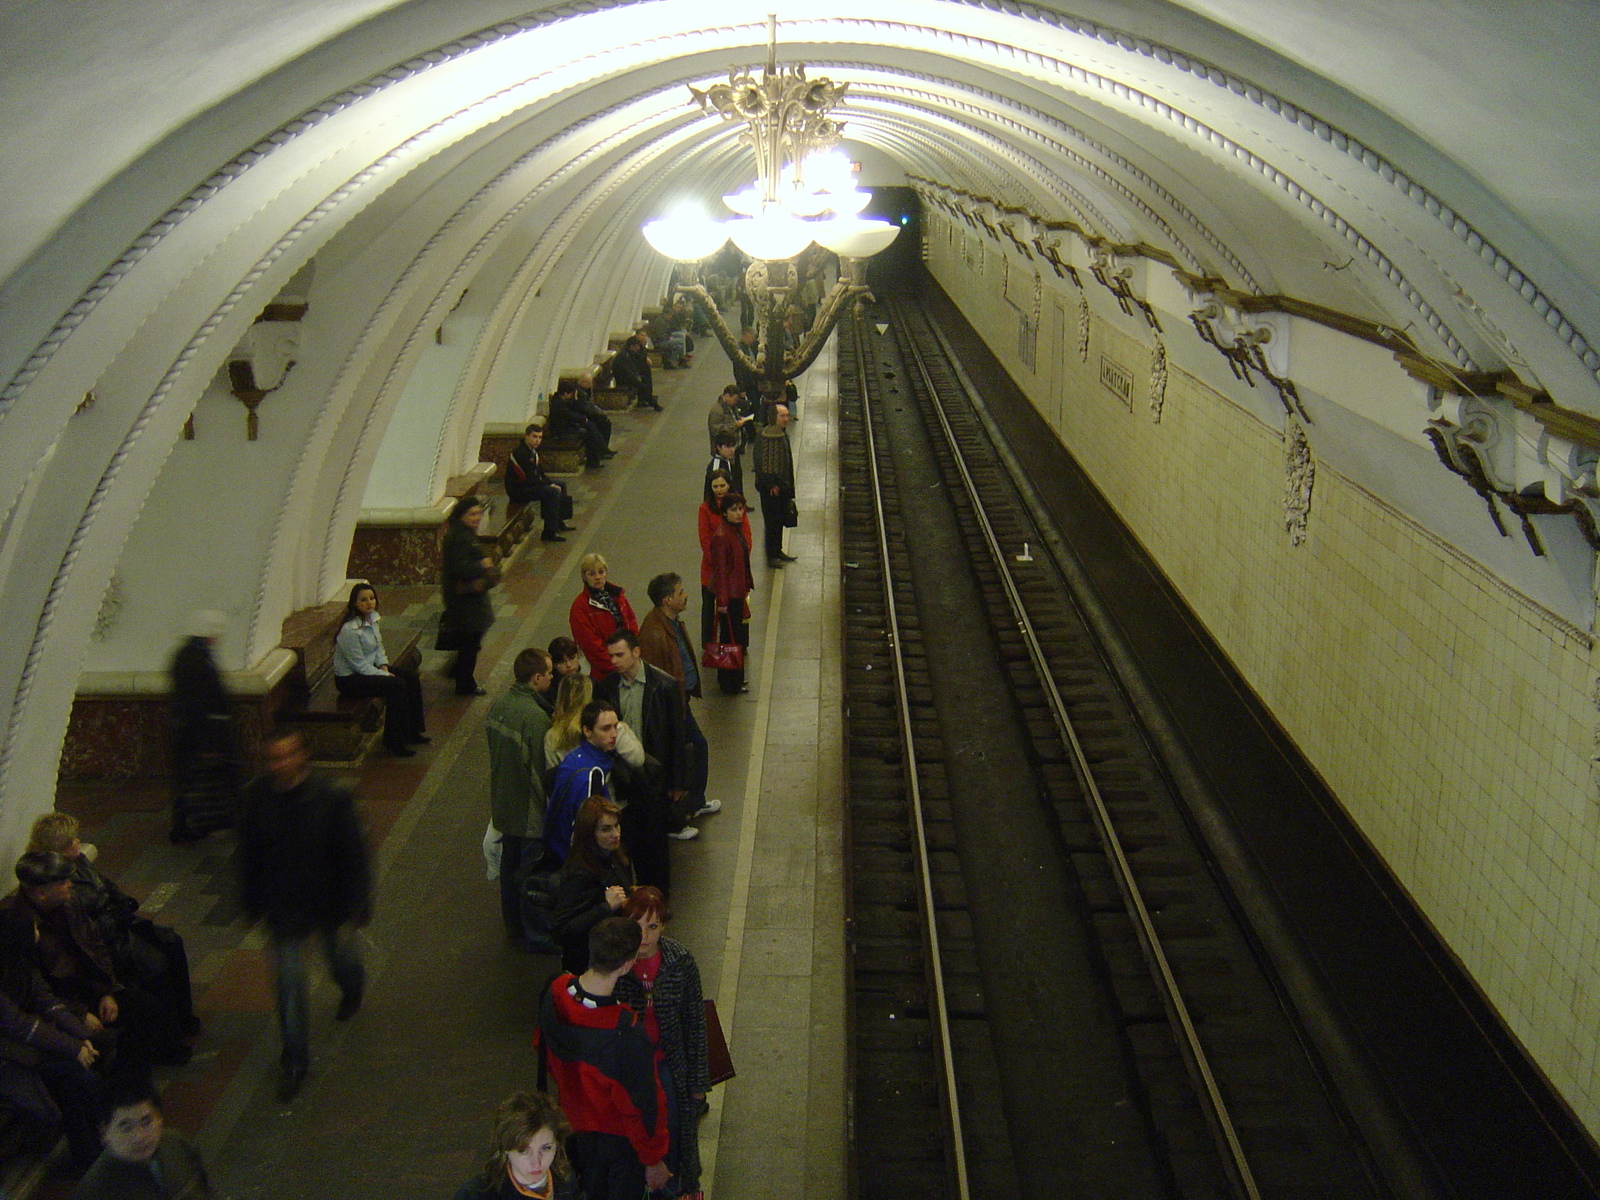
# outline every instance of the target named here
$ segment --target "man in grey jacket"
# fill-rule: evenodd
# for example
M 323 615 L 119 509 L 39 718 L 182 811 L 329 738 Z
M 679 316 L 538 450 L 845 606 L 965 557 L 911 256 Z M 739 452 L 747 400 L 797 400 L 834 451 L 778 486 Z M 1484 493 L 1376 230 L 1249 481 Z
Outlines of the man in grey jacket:
M 551 683 L 552 663 L 548 652 L 532 647 L 520 652 L 513 664 L 514 683 L 491 704 L 484 725 L 489 750 L 491 822 L 502 840 L 499 872 L 502 915 L 508 936 L 520 940 L 524 937 L 520 889 L 523 869 L 541 853 L 546 797 L 542 776 L 544 764 L 544 737 L 550 726 L 550 710 L 542 693 Z

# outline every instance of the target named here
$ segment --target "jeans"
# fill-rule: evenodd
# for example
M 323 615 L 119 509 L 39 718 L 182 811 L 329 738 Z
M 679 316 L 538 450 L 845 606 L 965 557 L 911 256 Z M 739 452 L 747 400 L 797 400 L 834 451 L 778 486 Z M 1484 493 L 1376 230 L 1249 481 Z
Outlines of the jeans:
M 499 879 L 502 915 L 507 934 L 520 939 L 525 935 L 521 913 L 522 907 L 523 858 L 529 839 L 516 835 L 502 834 Z
M 308 994 L 303 951 L 310 934 L 298 935 L 274 933 L 272 944 L 276 970 L 276 991 L 282 1049 L 282 1064 L 286 1070 L 304 1072 L 310 1062 Z M 359 997 L 364 989 L 365 973 L 354 931 L 338 926 L 325 926 L 319 930 L 330 970 L 344 997 Z

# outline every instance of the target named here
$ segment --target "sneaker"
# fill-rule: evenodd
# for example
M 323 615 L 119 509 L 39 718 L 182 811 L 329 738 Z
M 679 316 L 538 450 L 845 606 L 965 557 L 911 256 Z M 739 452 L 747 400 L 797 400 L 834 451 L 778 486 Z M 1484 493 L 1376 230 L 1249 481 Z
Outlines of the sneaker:
M 693 815 L 696 818 L 720 812 L 723 806 L 720 800 L 712 799 L 706 801 L 697 809 Z
M 669 831 L 667 836 L 675 840 L 684 841 L 694 840 L 698 836 L 699 832 L 697 827 L 687 825 L 682 828 L 674 831 Z

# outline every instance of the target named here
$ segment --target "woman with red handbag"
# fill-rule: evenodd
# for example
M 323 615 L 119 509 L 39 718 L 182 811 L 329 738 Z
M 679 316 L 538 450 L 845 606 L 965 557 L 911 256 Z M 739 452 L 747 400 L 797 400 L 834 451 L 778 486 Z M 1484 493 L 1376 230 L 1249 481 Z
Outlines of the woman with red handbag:
M 720 508 L 721 501 L 729 492 L 738 490 L 732 483 L 728 470 L 718 469 L 708 472 L 706 485 L 709 493 L 709 498 L 698 507 L 698 533 L 702 556 L 700 580 L 702 590 L 701 635 L 702 645 L 712 642 L 714 638 L 716 600 L 711 588 L 710 541 L 718 526 L 723 523 Z M 741 526 L 747 549 L 753 545 L 753 533 L 748 513 Z
M 714 602 L 713 636 L 707 640 L 703 662 L 706 667 L 716 669 L 720 688 L 724 694 L 738 694 L 749 690 L 745 680 L 744 658 L 749 644 L 747 621 L 749 614 L 747 597 L 753 589 L 746 503 L 742 495 L 730 491 L 718 501 L 721 519 L 712 532 L 707 550 L 710 570 L 709 588 Z

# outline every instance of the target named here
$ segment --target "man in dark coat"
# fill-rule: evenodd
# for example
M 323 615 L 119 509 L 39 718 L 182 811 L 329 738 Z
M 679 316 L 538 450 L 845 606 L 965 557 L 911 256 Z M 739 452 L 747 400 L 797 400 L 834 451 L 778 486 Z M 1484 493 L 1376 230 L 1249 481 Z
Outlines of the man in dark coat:
M 265 746 L 266 772 L 246 786 L 240 836 L 243 905 L 248 915 L 268 921 L 276 964 L 279 1025 L 283 1045 L 280 1099 L 289 1100 L 299 1093 L 309 1065 L 309 1019 L 303 949 L 312 934 L 319 935 L 342 996 L 336 1018 L 346 1021 L 360 1009 L 366 977 L 355 935 L 345 924 L 365 925 L 371 916 L 369 855 L 365 835 L 350 792 L 310 773 L 307 753 L 299 733 L 290 732 L 273 737 Z
M 653 391 L 653 376 L 643 333 L 636 332 L 624 344 L 615 357 L 613 371 L 615 379 L 624 386 L 634 391 L 638 405 L 659 412 L 663 410 Z
M 578 404 L 576 384 L 569 380 L 561 380 L 549 397 L 548 430 L 553 438 L 581 442 L 585 449 L 588 468 L 599 468 L 616 453 L 608 448 L 608 434 L 587 417 Z
M 572 527 L 565 523 L 572 514 L 572 501 L 563 485 L 550 478 L 540 466 L 538 451 L 544 436 L 543 420 L 531 423 L 526 427 L 523 441 L 513 448 L 507 460 L 505 474 L 505 489 L 509 501 L 526 504 L 539 503 L 543 523 L 542 540 L 548 542 L 564 542 L 561 531 Z
M 754 441 L 754 477 L 762 511 L 764 544 L 769 567 L 776 568 L 797 559 L 783 551 L 783 531 L 790 523 L 790 510 L 796 495 L 795 479 L 791 447 L 786 431 L 789 415 L 787 405 L 775 405 L 773 420 Z
M 22 913 L 9 913 L 0 923 L 0 1107 L 20 1114 L 54 1142 L 58 1125 L 67 1136 L 74 1165 L 81 1169 L 93 1161 L 101 1149 L 98 1133 L 100 1083 L 90 1068 L 100 1054 L 90 1039 L 90 1031 L 58 1002 L 52 1011 L 36 1011 L 44 1006 L 35 996 L 47 993 L 25 961 L 33 948 L 34 931 Z
M 686 793 L 682 807 L 686 821 L 721 811 L 721 800 L 706 800 L 709 769 L 708 743 L 694 716 L 692 700 L 701 696 L 700 668 L 681 616 L 688 604 L 688 596 L 679 574 L 667 572 L 653 578 L 646 589 L 654 607 L 641 621 L 639 633 L 640 651 L 646 663 L 661 670 L 679 684 L 684 699 L 684 737 L 689 757 L 685 771 Z
M 110 952 L 117 978 L 150 992 L 172 1017 L 183 1037 L 199 1032 L 199 1023 L 193 1012 L 189 962 L 183 940 L 174 930 L 139 915 L 140 903 L 121 889 L 113 880 L 96 870 L 91 859 L 93 847 L 85 847 L 80 840 L 78 819 L 64 812 L 51 812 L 38 817 L 31 831 L 28 850 L 58 853 L 68 864 L 74 894 Z
M 586 369 L 578 373 L 574 398 L 574 409 L 600 430 L 609 446 L 609 439 L 612 433 L 612 424 L 609 414 L 597 404 L 594 376 L 592 371 Z
M 611 635 L 606 643 L 614 671 L 594 686 L 596 698 L 616 705 L 620 719 L 637 733 L 647 755 L 661 765 L 660 778 L 624 810 L 624 838 L 640 882 L 668 891 L 671 882 L 667 838 L 690 839 L 699 831 L 686 823 L 681 809 L 688 786 L 689 745 L 685 727 L 685 705 L 683 691 L 677 680 L 643 660 L 638 636 L 626 628 Z

